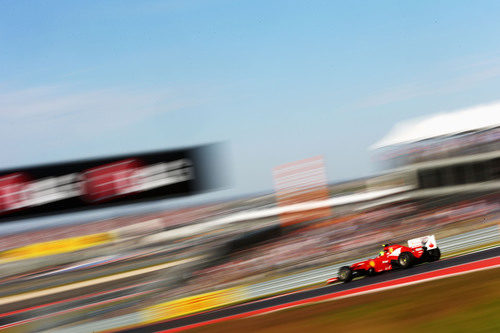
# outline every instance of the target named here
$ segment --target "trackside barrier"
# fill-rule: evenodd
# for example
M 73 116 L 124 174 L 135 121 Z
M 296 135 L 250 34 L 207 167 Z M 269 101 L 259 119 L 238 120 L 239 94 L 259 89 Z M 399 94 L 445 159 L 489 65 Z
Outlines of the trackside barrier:
M 37 243 L 0 252 L 0 263 L 10 262 L 25 259 L 42 257 L 57 254 L 71 252 L 111 242 L 116 238 L 110 231 L 105 233 L 100 233 L 82 236 L 68 238 L 51 241 Z
M 164 303 L 150 307 L 146 309 L 147 317 L 147 322 L 163 320 L 205 310 L 231 303 L 244 301 L 262 297 L 317 283 L 326 282 L 327 279 L 336 276 L 338 269 L 342 266 L 349 265 L 351 261 L 337 264 L 312 270 L 247 286 L 239 290 L 237 288 L 222 290 L 218 292 L 209 293 Z M 438 245 L 443 253 L 469 248 L 483 244 L 488 244 L 496 242 L 500 242 L 500 229 L 497 225 L 438 240 Z M 230 294 L 234 290 L 238 290 L 238 298 Z M 360 258 L 363 260 L 368 258 Z
M 291 275 L 251 285 L 236 287 L 189 297 L 158 304 L 143 309 L 140 313 L 133 313 L 114 318 L 106 319 L 82 325 L 71 327 L 71 332 L 82 332 L 108 330 L 112 330 L 131 325 L 140 325 L 160 321 L 236 303 L 242 302 L 275 294 L 317 283 L 325 283 L 327 279 L 335 277 L 339 268 L 355 261 L 367 259 L 367 257 L 354 260 Z M 438 239 L 438 244 L 444 255 L 451 252 L 470 249 L 479 246 L 500 243 L 500 227 L 495 225 L 489 227 L 449 237 Z M 49 332 L 64 332 L 64 330 L 52 330 Z
M 248 286 L 248 294 L 250 299 L 262 297 L 276 293 L 284 292 L 288 290 L 299 288 L 312 284 L 325 282 L 328 278 L 336 277 L 339 267 L 349 265 L 353 262 L 369 259 L 367 257 L 354 260 L 312 270 L 259 283 Z M 492 244 L 500 242 L 500 230 L 499 226 L 496 225 L 480 229 L 465 233 L 436 240 L 444 256 L 448 253 L 464 250 L 487 244 Z
M 179 299 L 162 303 L 148 307 L 143 310 L 143 323 L 150 323 L 158 321 L 186 315 L 202 311 L 208 310 L 246 300 L 247 299 L 245 287 L 235 287 L 233 288 L 225 289 Z
M 114 330 L 115 328 L 133 326 L 137 325 L 142 322 L 142 315 L 138 312 L 123 315 L 110 318 L 104 319 L 97 321 L 93 321 L 81 324 L 77 326 L 73 326 L 64 328 L 58 328 L 47 330 L 40 331 L 42 332 L 53 333 L 69 333 L 67 332 L 76 333 L 103 332 L 110 330 Z
M 450 252 L 463 249 L 482 245 L 496 242 L 500 241 L 500 226 L 495 225 L 493 226 L 476 230 L 466 233 L 458 235 L 445 238 L 441 240 L 438 239 L 438 244 L 442 251 L 443 252 Z

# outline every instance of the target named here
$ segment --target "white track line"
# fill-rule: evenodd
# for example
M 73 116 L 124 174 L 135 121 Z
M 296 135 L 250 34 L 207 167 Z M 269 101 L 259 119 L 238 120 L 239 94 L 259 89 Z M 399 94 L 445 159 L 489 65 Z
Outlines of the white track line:
M 103 277 L 93 279 L 70 284 L 62 286 L 24 293 L 0 298 L 0 306 L 11 303 L 23 301 L 34 298 L 46 296 L 67 291 L 73 290 L 90 286 L 118 280 L 148 273 L 186 263 L 199 259 L 200 257 L 196 257 L 160 264 L 153 266 L 134 270 Z

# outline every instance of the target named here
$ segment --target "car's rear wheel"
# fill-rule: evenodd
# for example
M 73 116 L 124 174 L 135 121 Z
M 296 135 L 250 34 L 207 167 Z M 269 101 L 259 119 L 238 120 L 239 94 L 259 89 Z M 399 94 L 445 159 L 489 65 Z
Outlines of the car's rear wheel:
M 351 281 L 353 276 L 352 275 L 352 271 L 349 266 L 344 266 L 339 269 L 338 276 L 339 281 L 346 283 Z
M 429 261 L 436 261 L 440 259 L 441 253 L 439 248 L 437 248 L 428 251 L 429 255 Z
M 412 266 L 413 262 L 413 256 L 408 252 L 405 252 L 401 253 L 398 259 L 398 264 L 403 268 L 408 268 Z

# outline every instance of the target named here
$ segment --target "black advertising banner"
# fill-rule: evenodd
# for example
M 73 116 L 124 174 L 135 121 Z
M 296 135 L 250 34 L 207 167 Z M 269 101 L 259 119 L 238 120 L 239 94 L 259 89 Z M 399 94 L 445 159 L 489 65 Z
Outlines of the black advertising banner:
M 88 209 L 153 200 L 190 195 L 219 186 L 212 181 L 217 178 L 213 160 L 217 149 L 217 145 L 206 145 L 184 149 L 125 155 L 88 160 L 43 165 L 0 171 L 0 221 L 69 212 L 77 210 Z

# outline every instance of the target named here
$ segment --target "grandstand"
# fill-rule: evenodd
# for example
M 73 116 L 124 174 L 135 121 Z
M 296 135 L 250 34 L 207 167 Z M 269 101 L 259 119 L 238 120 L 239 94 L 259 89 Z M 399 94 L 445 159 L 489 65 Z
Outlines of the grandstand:
M 388 170 L 383 174 L 367 181 L 369 188 L 389 187 L 404 184 L 413 186 L 414 190 L 410 196 L 414 198 L 453 193 L 472 193 L 494 191 L 500 189 L 500 104 L 497 103 L 433 116 L 422 119 L 412 120 L 396 125 L 387 135 L 370 147 L 374 151 L 378 161 Z

